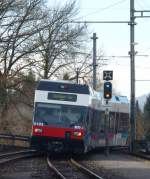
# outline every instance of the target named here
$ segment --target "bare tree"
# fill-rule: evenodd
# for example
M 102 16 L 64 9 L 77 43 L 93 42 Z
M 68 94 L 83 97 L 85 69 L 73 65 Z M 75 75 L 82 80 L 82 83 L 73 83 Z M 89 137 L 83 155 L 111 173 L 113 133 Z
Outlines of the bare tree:
M 53 9 L 51 9 L 49 16 L 49 17 L 45 22 L 45 23 L 50 25 L 42 31 L 40 31 L 38 40 L 41 45 L 39 48 L 39 60 L 36 64 L 36 68 L 41 78 L 45 78 L 47 79 L 52 77 L 59 70 L 71 63 L 72 63 L 72 61 L 68 59 L 68 55 L 77 49 L 81 47 L 81 42 L 84 37 L 85 37 L 86 33 L 86 26 L 84 25 L 79 25 L 70 23 L 75 16 L 76 11 L 75 8 L 75 1 L 74 1 L 70 3 L 61 8 L 57 7 Z
M 68 80 L 78 81 L 80 83 L 87 83 L 91 85 L 92 87 L 93 79 L 93 65 L 92 52 L 83 52 L 79 51 L 71 54 L 73 55 L 70 57 L 71 61 L 71 63 L 59 70 L 57 72 L 55 75 L 57 78 L 62 79 L 67 73 L 68 77 Z M 104 61 L 104 54 L 103 50 L 99 50 L 101 51 L 98 51 L 97 60 L 97 89 L 100 89 L 102 86 L 102 79 L 101 75 L 102 71 L 102 67 L 105 65 L 107 65 L 106 62 L 106 58 Z M 105 64 L 104 62 L 105 60 Z
M 1 85 L 0 89 L 4 91 L 6 95 L 5 94 L 2 101 L 4 105 L 8 103 L 8 98 L 9 90 L 13 88 L 20 83 L 21 79 L 18 79 L 19 75 L 18 74 L 29 66 L 31 66 L 34 62 L 34 56 L 37 52 L 38 48 L 40 45 L 36 39 L 38 32 L 46 27 L 42 22 L 43 18 L 45 18 L 47 14 L 42 10 L 43 0 L 32 0 L 28 1 L 20 0 L 19 1 L 15 0 L 8 0 L 6 1 L 1 1 L 0 26 L 1 29 L 0 34 L 0 72 L 1 70 L 0 85 Z
M 65 73 L 67 73 L 69 77 L 69 80 L 76 80 L 74 81 L 82 80 L 80 81 L 88 80 L 90 77 L 92 73 L 92 61 L 91 54 L 89 54 L 76 52 L 72 54 L 74 55 L 69 57 L 71 58 L 70 59 L 71 63 L 66 66 L 63 67 L 63 69 L 59 70 L 56 75 L 57 77 L 62 78 L 62 75 L 63 77 Z

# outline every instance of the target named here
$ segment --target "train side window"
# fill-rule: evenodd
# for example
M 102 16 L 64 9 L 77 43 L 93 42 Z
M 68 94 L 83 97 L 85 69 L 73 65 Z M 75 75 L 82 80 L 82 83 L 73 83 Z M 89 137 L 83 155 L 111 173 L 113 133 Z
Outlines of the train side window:
M 93 110 L 92 116 L 91 119 L 92 121 L 91 125 L 91 129 L 94 133 L 95 132 L 97 127 L 96 126 L 97 122 L 96 124 L 97 119 L 95 118 L 97 118 L 96 115 L 96 110 Z
M 85 119 L 85 123 L 87 127 L 89 123 L 89 111 L 88 109 L 87 115 Z
M 94 118 L 95 122 L 95 129 L 97 132 L 100 131 L 100 126 L 101 128 L 100 123 L 101 121 L 100 112 L 101 111 L 97 110 L 96 109 L 94 117 L 95 119 Z
M 101 129 L 101 111 L 97 111 L 97 131 L 100 131 Z
M 109 117 L 109 127 L 110 131 L 113 131 L 115 123 L 115 118 L 114 113 L 110 112 Z
M 104 130 L 105 122 L 105 112 L 103 110 L 101 113 L 101 130 Z
M 91 128 L 91 123 L 93 115 L 92 109 L 89 109 L 87 115 L 86 122 L 88 130 L 89 129 Z

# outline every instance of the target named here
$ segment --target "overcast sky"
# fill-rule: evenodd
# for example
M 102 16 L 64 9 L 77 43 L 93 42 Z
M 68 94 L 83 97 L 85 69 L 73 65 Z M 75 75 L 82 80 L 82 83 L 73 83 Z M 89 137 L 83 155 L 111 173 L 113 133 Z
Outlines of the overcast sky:
M 97 51 L 103 50 L 106 56 L 111 56 L 105 58 L 109 59 L 109 64 L 105 67 L 98 69 L 99 71 L 108 70 L 113 70 L 114 76 L 113 84 L 116 90 L 122 94 L 120 95 L 127 95 L 130 99 L 130 58 L 126 57 L 118 57 L 121 56 L 127 56 L 129 51 L 130 35 L 130 29 L 129 25 L 125 24 L 89 24 L 89 36 L 92 36 L 92 33 L 96 33 L 98 37 L 97 44 Z M 77 0 L 77 6 L 79 7 L 79 11 L 78 20 L 89 21 L 87 20 L 94 21 L 129 21 L 130 17 L 130 0 Z M 135 28 L 135 41 L 137 44 L 134 49 L 138 52 L 138 55 L 149 55 L 148 57 L 140 56 L 136 56 L 135 61 L 136 80 L 150 80 L 150 18 L 136 18 L 137 24 Z M 136 81 L 136 96 L 141 96 L 141 95 L 150 93 L 150 81 Z M 135 10 L 150 10 L 150 0 L 135 0 Z M 65 2 L 69 2 L 70 0 L 63 1 L 61 0 L 48 0 L 49 3 L 54 4 L 62 4 Z M 92 48 L 92 40 L 90 45 L 89 43 L 89 48 L 93 49 Z M 149 16 L 150 14 L 144 14 Z

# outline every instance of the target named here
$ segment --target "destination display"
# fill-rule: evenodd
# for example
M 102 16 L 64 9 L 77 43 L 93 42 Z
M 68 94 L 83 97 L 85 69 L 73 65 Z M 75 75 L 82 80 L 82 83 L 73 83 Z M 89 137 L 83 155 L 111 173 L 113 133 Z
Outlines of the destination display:
M 59 93 L 48 93 L 48 99 L 51 100 L 67 101 L 76 102 L 77 100 L 77 95 L 73 94 L 69 94 Z

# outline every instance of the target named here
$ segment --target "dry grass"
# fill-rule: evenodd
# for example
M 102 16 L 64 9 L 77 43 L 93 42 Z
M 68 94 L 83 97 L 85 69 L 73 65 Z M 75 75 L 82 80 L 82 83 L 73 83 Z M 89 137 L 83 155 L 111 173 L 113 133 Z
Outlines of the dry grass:
M 5 114 L 5 116 L 0 118 L 0 124 L 1 128 L 0 129 L 0 133 L 5 133 L 21 135 L 29 135 L 31 134 L 32 118 L 32 113 L 33 109 L 30 107 L 21 103 L 19 103 L 15 105 L 13 104 L 10 105 L 9 108 Z

